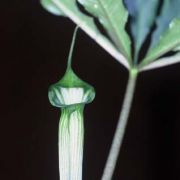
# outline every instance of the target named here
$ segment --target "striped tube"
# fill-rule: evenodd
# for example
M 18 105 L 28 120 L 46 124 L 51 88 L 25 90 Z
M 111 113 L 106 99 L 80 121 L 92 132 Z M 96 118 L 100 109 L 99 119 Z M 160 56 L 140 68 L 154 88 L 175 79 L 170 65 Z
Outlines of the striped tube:
M 83 111 L 84 105 L 73 105 L 75 106 L 66 107 L 62 108 L 61 116 L 59 126 L 59 162 L 60 180 L 82 180 L 82 171 L 83 151 L 83 138 L 84 134 L 83 117 Z

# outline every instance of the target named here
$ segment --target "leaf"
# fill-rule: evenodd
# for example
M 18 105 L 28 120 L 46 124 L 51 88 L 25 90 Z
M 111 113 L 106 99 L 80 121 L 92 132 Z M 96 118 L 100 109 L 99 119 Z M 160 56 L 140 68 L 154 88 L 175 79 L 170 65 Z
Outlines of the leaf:
M 144 65 L 150 63 L 152 61 L 153 61 L 162 55 L 170 51 L 171 50 L 175 49 L 176 47 L 180 46 L 180 19 L 174 19 L 170 24 L 168 30 L 164 33 L 163 34 L 160 38 L 159 42 L 153 48 L 149 50 L 145 58 L 142 62 L 141 64 Z
M 150 70 L 163 67 L 171 65 L 178 63 L 180 63 L 180 53 L 175 53 L 177 54 L 168 57 L 164 57 L 152 62 L 149 64 L 148 64 L 145 66 L 139 68 L 139 71 L 142 71 L 140 72 Z
M 58 8 L 57 7 L 52 1 L 53 0 L 41 0 L 40 2 L 43 7 L 49 12 L 55 15 L 65 16 L 65 14 Z
M 156 22 L 157 27 L 152 36 L 151 48 L 157 44 L 162 33 L 163 33 L 167 30 L 170 23 L 174 18 L 180 18 L 180 0 L 164 0 L 160 14 L 157 19 Z
M 128 15 L 128 13 L 125 8 L 123 4 L 122 0 L 78 0 L 79 3 L 83 5 L 86 10 L 94 16 L 97 17 L 99 21 L 103 26 L 106 30 L 110 37 L 117 47 L 127 59 L 131 60 L 130 40 L 128 35 L 125 30 L 125 26 L 127 21 Z
M 94 22 L 94 19 L 91 17 L 86 15 L 79 10 L 76 3 L 76 0 L 51 0 L 52 3 L 65 14 L 76 24 L 83 30 L 92 38 L 99 44 L 108 52 L 118 61 L 128 69 L 129 69 L 130 65 L 127 60 L 114 45 L 115 44 L 112 44 L 110 40 L 102 34 L 100 32 Z
M 135 60 L 137 60 L 138 53 L 142 45 L 142 44 L 146 38 L 146 37 L 150 31 L 151 28 L 154 22 L 157 11 L 158 5 L 159 5 L 159 1 L 157 0 L 147 0 L 149 1 L 143 0 L 125 0 L 125 3 L 132 18 L 130 22 L 130 26 L 133 37 L 135 44 Z
M 180 51 L 180 46 L 179 46 L 174 49 L 172 50 L 175 51 Z

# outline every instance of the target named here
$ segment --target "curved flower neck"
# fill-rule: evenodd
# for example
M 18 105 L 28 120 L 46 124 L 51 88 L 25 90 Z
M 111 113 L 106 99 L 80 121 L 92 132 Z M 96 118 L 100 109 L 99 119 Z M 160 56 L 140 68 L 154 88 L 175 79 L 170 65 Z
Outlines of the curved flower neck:
M 74 32 L 73 37 L 71 44 L 68 60 L 67 64 L 67 68 L 65 73 L 61 80 L 60 80 L 56 83 L 50 86 L 49 90 L 48 95 L 50 102 L 53 106 L 60 107 L 70 106 L 78 104 L 85 104 L 89 103 L 94 100 L 95 95 L 95 91 L 93 87 L 79 78 L 74 72 L 72 68 L 72 55 L 75 42 L 76 35 L 77 33 L 78 27 L 76 27 Z

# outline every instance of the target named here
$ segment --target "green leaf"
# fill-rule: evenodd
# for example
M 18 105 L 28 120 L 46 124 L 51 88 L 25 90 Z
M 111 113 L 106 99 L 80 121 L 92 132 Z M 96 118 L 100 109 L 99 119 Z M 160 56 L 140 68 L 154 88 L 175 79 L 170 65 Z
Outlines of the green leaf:
M 174 19 L 170 24 L 168 30 L 164 32 L 162 36 L 160 38 L 159 42 L 153 48 L 149 50 L 145 58 L 141 63 L 142 65 L 150 63 L 152 61 L 153 61 L 164 54 L 174 49 L 179 46 L 180 46 L 180 19 Z
M 171 65 L 178 63 L 180 63 L 180 53 L 175 53 L 177 54 L 166 57 L 163 57 L 159 59 L 157 59 L 157 60 L 150 63 L 145 66 L 140 67 L 139 70 L 140 71 L 145 71 L 154 69 L 163 67 Z
M 65 16 L 65 14 L 58 8 L 57 7 L 52 1 L 53 0 L 41 0 L 40 2 L 43 7 L 49 12 L 55 15 Z
M 180 0 L 164 0 L 163 2 L 162 8 L 160 14 L 157 19 L 156 22 L 157 27 L 153 34 L 152 33 L 152 38 L 151 47 L 155 46 L 158 42 L 161 35 L 163 33 L 167 30 L 170 23 L 174 18 L 180 18 Z
M 174 51 L 180 51 L 180 46 L 178 46 L 174 49 L 172 50 Z
M 99 31 L 95 23 L 94 24 L 94 20 L 92 17 L 88 16 L 81 12 L 77 6 L 77 4 L 76 0 L 51 0 L 52 3 L 65 14 L 76 24 L 83 30 L 92 38 L 99 44 L 108 52 L 117 60 L 128 69 L 129 69 L 130 65 L 124 55 L 116 48 L 112 42 Z
M 79 3 L 83 5 L 86 10 L 94 16 L 97 17 L 99 21 L 103 26 L 105 28 L 111 39 L 115 44 L 117 48 L 121 51 L 124 56 L 129 60 L 131 59 L 130 40 L 128 35 L 125 30 L 125 26 L 127 21 L 128 15 L 128 13 L 123 4 L 122 0 L 78 0 Z
M 137 61 L 139 51 L 142 45 L 142 44 L 146 38 L 147 34 L 149 33 L 152 26 L 154 22 L 156 16 L 157 10 L 158 4 L 159 6 L 159 1 L 157 0 L 147 0 L 149 1 L 143 0 L 125 0 L 125 3 L 132 18 L 130 22 L 130 25 L 133 37 L 135 44 L 135 61 Z

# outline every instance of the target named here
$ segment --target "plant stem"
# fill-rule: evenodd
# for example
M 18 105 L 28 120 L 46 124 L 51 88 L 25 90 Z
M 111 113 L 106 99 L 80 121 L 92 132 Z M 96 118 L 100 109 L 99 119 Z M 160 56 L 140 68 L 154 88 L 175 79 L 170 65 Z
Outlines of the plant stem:
M 71 68 L 72 64 L 72 56 L 74 48 L 76 38 L 77 32 L 79 27 L 77 25 L 76 27 L 73 34 L 71 45 L 69 53 L 67 65 L 67 69 L 70 68 Z
M 122 144 L 125 131 L 127 124 L 128 119 L 131 107 L 135 89 L 136 81 L 138 73 L 138 70 L 136 69 L 131 69 L 129 75 L 129 77 L 125 95 L 123 103 L 122 108 L 118 122 L 115 133 L 112 143 L 108 158 L 105 166 L 103 174 L 101 180 L 110 180 L 112 179 L 118 157 Z

